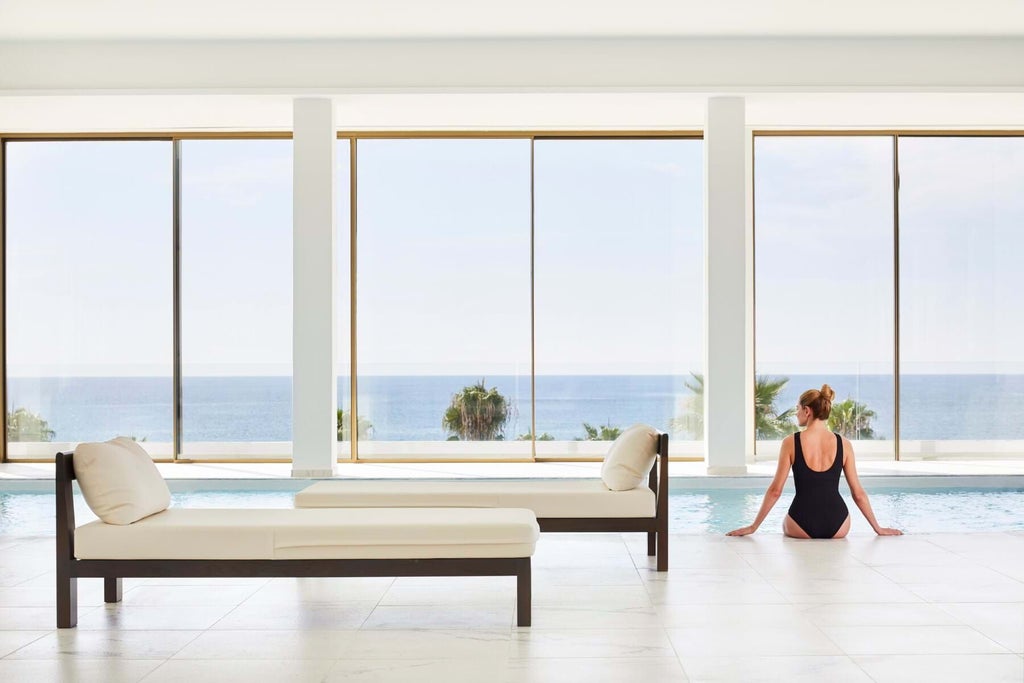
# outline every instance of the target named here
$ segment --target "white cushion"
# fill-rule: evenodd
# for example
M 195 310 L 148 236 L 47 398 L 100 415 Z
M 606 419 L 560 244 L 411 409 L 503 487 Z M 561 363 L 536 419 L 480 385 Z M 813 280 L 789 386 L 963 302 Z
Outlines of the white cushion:
M 119 437 L 108 442 L 79 444 L 74 451 L 73 463 L 75 474 L 86 502 L 99 519 L 108 524 L 126 525 L 167 509 L 171 499 L 169 490 L 152 459 L 138 443 L 126 437 Z
M 233 509 L 229 510 L 209 510 L 172 508 L 127 525 L 112 525 L 97 520 L 75 529 L 75 556 L 79 559 L 272 559 L 274 531 L 266 510 Z
M 601 477 L 606 486 L 613 491 L 624 491 L 634 489 L 640 486 L 648 475 L 656 460 L 658 443 L 658 432 L 652 426 L 637 424 L 625 429 L 611 445 L 602 465 Z
M 647 486 L 627 491 L 610 491 L 599 478 L 588 479 L 480 480 L 334 480 L 318 482 L 295 494 L 296 508 L 409 507 L 424 507 L 525 508 L 533 511 L 538 518 L 651 518 L 656 514 L 656 496 Z
M 309 520 L 298 518 L 295 523 L 279 526 L 275 530 L 275 559 L 336 558 L 365 558 L 524 557 L 532 556 L 539 533 L 539 527 L 534 514 L 529 510 L 506 508 L 484 509 L 449 508 L 380 508 L 372 509 L 344 508 L 340 509 L 298 509 L 285 511 L 309 516 Z
M 535 516 L 529 510 L 513 509 L 407 508 L 397 509 L 178 509 L 167 510 L 126 526 L 111 525 L 96 521 L 75 530 L 75 554 L 78 559 L 388 559 L 484 557 L 532 557 L 539 531 Z

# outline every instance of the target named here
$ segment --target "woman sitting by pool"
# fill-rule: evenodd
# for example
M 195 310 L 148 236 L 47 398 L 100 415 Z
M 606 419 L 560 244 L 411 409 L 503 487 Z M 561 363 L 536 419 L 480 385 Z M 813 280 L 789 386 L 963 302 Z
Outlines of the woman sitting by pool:
M 781 447 L 776 474 L 766 493 L 753 525 L 730 531 L 727 536 L 742 536 L 754 533 L 779 499 L 791 467 L 794 474 L 796 494 L 783 523 L 784 535 L 795 538 L 844 538 L 850 529 L 849 511 L 838 489 L 840 471 L 844 470 L 853 499 L 877 535 L 902 535 L 901 530 L 879 526 L 877 522 L 866 493 L 860 483 L 856 470 L 853 450 L 849 440 L 829 431 L 827 427 L 834 391 L 826 384 L 819 390 L 810 389 L 801 394 L 796 414 L 799 426 L 806 429 L 785 438 Z

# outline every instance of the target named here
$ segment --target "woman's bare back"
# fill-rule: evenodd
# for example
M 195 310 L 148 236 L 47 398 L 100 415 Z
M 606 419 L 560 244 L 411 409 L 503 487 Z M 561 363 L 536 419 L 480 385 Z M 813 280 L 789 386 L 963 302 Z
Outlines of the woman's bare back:
M 811 469 L 821 472 L 826 471 L 833 465 L 838 450 L 836 437 L 834 433 L 823 429 L 814 429 L 800 433 L 800 439 L 804 460 Z

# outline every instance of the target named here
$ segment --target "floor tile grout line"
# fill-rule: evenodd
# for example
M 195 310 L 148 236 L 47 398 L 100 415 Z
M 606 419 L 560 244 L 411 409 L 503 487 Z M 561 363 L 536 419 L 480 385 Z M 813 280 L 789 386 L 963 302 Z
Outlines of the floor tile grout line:
M 366 623 L 377 609 L 382 606 L 381 604 L 387 594 L 394 586 L 397 580 L 397 577 L 389 577 L 391 580 L 387 587 L 382 592 L 374 605 L 363 620 L 355 630 L 357 632 L 362 632 Z
M 690 674 L 687 670 L 683 662 L 682 657 L 669 633 L 669 629 L 667 626 L 663 626 L 662 628 L 671 648 L 682 671 L 687 681 L 691 680 Z
M 969 624 L 965 625 L 979 635 L 1003 650 L 1007 653 L 1013 654 L 1013 651 L 1005 646 L 1001 643 L 990 637 L 986 634 L 978 629 L 974 627 Z M 1003 654 L 1001 653 L 988 653 L 991 654 Z
M 208 659 L 183 659 L 179 660 L 167 659 L 162 661 L 153 669 L 137 680 L 137 683 L 143 683 L 152 676 L 157 673 L 159 669 L 172 662 L 181 662 L 194 663 L 205 662 L 220 663 L 234 661 L 230 659 L 206 658 Z M 271 662 L 275 661 L 284 662 L 330 662 L 325 675 L 319 681 L 327 681 L 329 675 L 336 665 L 343 658 L 339 657 L 337 658 L 297 659 L 273 659 L 257 660 L 263 662 Z
M 143 683 L 144 681 L 155 673 L 168 662 L 170 661 L 170 659 L 166 659 L 159 662 L 155 667 L 138 679 L 136 683 Z
M 169 656 L 164 660 L 166 662 L 172 660 L 176 655 L 181 653 L 186 648 L 200 638 L 203 634 L 207 633 L 210 629 L 203 629 L 197 631 L 196 635 L 175 651 Z
M 837 642 L 825 632 L 824 627 L 814 622 L 808 618 L 807 620 L 828 642 L 832 643 L 841 654 L 852 660 L 852 655 L 845 650 L 840 643 Z
M 1002 650 L 1002 652 L 946 652 L 941 654 L 953 656 L 973 656 L 994 655 L 1015 654 L 1014 652 L 970 625 L 928 624 L 904 625 L 888 624 L 881 627 L 910 629 L 955 628 L 967 628 Z M 917 653 L 845 653 L 851 656 L 931 656 L 936 653 Z M 866 625 L 864 626 L 835 626 L 831 628 L 879 628 L 879 625 Z
M 4 586 L 7 588 L 15 588 L 21 586 L 25 583 L 36 580 L 45 575 L 51 573 L 51 569 L 47 569 L 39 574 L 36 574 L 31 577 L 17 583 L 12 586 Z
M 876 678 L 869 673 L 857 660 L 854 655 L 844 653 L 845 655 L 850 661 L 858 670 L 862 671 L 867 678 L 875 683 L 879 683 L 879 679 Z
M 14 661 L 12 655 L 36 642 L 56 632 L 56 629 L 45 631 L 41 635 L 27 643 L 24 644 L 13 650 L 2 657 L 0 657 L 0 661 L 5 660 Z
M 929 602 L 928 604 L 933 606 L 957 621 L 961 625 L 974 628 L 971 624 L 964 619 L 958 616 L 946 607 L 947 605 L 964 604 L 985 604 L 983 603 L 960 603 L 938 602 Z M 1024 603 L 1022 603 L 1022 609 L 1024 609 Z
M 202 630 L 204 633 L 210 631 L 215 630 L 216 626 L 229 616 L 239 609 L 248 599 L 247 597 L 246 599 L 231 608 L 225 613 L 206 628 Z
M 773 582 L 763 575 L 752 562 L 748 559 L 749 553 L 740 553 L 736 552 L 735 554 L 740 557 L 747 565 L 750 569 L 754 571 L 757 575 L 768 587 L 772 591 L 780 597 L 785 602 L 781 603 L 794 607 L 798 605 L 789 596 L 785 594 L 776 587 Z

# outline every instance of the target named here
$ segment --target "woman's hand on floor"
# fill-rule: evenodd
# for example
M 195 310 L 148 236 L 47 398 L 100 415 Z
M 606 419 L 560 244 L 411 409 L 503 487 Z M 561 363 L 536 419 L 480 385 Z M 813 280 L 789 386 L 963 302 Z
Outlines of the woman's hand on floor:
M 875 531 L 880 536 L 894 536 L 903 535 L 903 533 L 900 529 L 890 528 L 881 527 Z
M 748 526 L 737 529 L 731 531 L 726 534 L 728 536 L 743 536 L 752 534 L 756 531 L 756 527 L 752 526 Z

